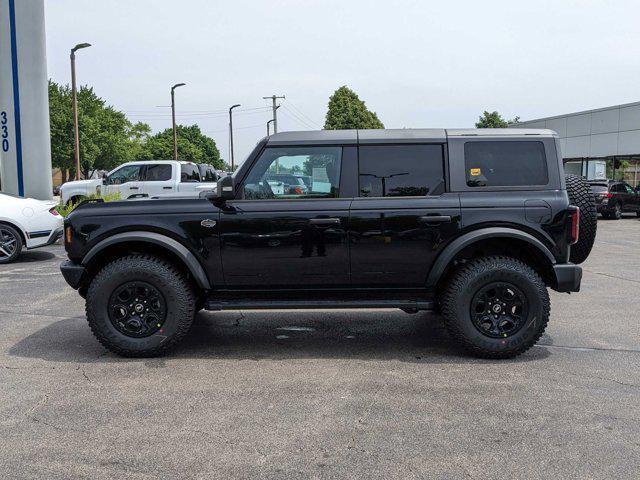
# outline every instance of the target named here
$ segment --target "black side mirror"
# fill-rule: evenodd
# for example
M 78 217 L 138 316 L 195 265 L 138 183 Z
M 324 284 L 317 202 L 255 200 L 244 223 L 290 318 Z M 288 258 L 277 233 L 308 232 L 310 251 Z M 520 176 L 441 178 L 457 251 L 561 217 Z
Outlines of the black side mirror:
M 216 190 L 212 191 L 208 191 L 205 195 L 208 199 L 221 203 L 234 199 L 235 195 L 234 180 L 232 176 L 225 176 L 218 180 Z

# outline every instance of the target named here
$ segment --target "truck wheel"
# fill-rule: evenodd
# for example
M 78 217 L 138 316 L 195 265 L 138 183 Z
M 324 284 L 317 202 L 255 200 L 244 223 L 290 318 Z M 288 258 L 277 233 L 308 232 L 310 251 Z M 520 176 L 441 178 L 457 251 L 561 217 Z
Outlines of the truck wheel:
M 544 282 L 534 270 L 520 261 L 512 258 L 499 256 L 489 256 L 470 261 L 452 275 L 444 289 L 442 304 L 442 310 L 446 325 L 453 338 L 470 353 L 478 357 L 499 359 L 515 357 L 532 347 L 542 335 L 549 320 L 550 310 L 549 296 Z
M 157 257 L 146 255 L 132 255 L 116 259 L 105 266 L 92 280 L 87 293 L 86 304 L 87 320 L 92 331 L 100 343 L 108 349 L 117 354 L 128 357 L 149 357 L 161 355 L 177 344 L 187 333 L 193 321 L 195 310 L 195 299 L 192 287 L 185 277 L 169 263 Z
M 0 264 L 7 264 L 12 262 L 17 259 L 21 252 L 23 246 L 21 237 L 17 230 L 10 226 L 5 224 L 0 224 Z
M 571 246 L 570 253 L 570 261 L 576 264 L 584 262 L 590 253 L 595 240 L 597 228 L 597 214 L 595 198 L 590 186 L 585 180 L 575 175 L 566 174 L 566 186 L 570 204 L 579 207 L 580 211 L 579 237 L 577 243 Z

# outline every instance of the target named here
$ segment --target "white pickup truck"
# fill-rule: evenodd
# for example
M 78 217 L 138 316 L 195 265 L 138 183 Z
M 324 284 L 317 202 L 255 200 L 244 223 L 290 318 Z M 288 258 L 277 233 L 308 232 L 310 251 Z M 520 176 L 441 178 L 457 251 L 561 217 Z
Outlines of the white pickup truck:
M 90 195 L 104 195 L 118 193 L 123 200 L 135 195 L 158 196 L 171 196 L 177 194 L 198 196 L 200 191 L 215 188 L 216 182 L 205 182 L 198 165 L 191 162 L 163 160 L 151 160 L 125 163 L 110 172 L 100 179 L 83 180 L 67 182 L 60 187 L 61 199 L 63 203 L 71 202 L 75 203 Z

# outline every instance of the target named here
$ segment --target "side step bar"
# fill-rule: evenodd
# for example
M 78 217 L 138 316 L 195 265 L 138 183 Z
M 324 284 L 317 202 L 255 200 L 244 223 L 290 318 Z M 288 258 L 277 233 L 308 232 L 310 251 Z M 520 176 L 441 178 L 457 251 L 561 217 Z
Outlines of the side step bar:
M 226 300 L 222 301 L 212 300 L 207 300 L 204 308 L 207 310 L 219 311 L 217 310 L 255 310 L 270 309 L 274 310 L 291 309 L 378 309 L 393 308 L 413 310 L 424 310 L 429 311 L 434 309 L 434 302 L 430 301 L 394 300 L 300 300 L 285 301 L 255 300 L 239 299 L 237 300 Z

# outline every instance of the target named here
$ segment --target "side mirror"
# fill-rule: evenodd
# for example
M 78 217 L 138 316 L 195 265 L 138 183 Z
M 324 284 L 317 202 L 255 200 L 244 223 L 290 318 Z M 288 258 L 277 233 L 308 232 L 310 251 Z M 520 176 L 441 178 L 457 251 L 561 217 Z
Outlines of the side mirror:
M 207 192 L 205 195 L 208 199 L 222 203 L 235 198 L 234 180 L 232 176 L 225 176 L 218 180 L 216 190 Z

